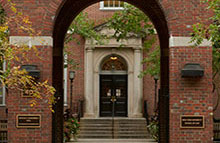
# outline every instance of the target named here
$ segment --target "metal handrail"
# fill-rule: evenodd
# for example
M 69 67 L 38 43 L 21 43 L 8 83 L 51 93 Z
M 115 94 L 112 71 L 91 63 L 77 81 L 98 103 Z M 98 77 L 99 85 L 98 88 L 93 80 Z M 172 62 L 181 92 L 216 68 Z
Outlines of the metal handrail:
M 214 124 L 213 122 L 214 126 L 213 124 L 214 127 L 213 129 L 214 137 L 214 141 L 220 141 L 220 120 L 218 120 L 214 118 L 213 119 Z
M 74 108 L 72 110 L 69 108 L 65 110 L 64 116 L 64 120 L 67 120 L 72 117 L 76 118 L 79 122 L 80 120 L 80 118 L 83 117 L 83 108 L 84 100 L 79 100 L 74 104 L 72 105 L 75 105 L 71 108 Z
M 147 100 L 144 100 L 144 116 L 146 120 L 147 125 L 149 125 L 149 120 L 148 107 Z
M 79 122 L 80 120 L 80 118 L 83 117 L 83 105 L 84 101 L 83 100 L 79 100 L 78 103 L 78 107 L 77 110 L 78 108 L 77 114 L 77 118 Z

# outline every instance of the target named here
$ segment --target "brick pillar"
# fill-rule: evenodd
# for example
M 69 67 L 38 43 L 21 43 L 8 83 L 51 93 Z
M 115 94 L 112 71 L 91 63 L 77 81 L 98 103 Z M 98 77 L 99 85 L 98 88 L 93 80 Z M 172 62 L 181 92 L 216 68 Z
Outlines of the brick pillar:
M 50 143 L 52 138 L 52 113 L 49 108 L 48 104 L 42 100 L 37 100 L 38 104 L 34 107 L 30 107 L 30 101 L 34 99 L 30 97 L 22 97 L 22 93 L 17 90 L 9 90 L 7 97 L 8 119 L 8 142 L 11 143 Z M 42 37 L 35 37 L 35 39 L 31 37 L 25 36 L 10 36 L 10 44 L 16 44 L 16 42 L 26 42 L 34 46 L 39 47 L 39 54 L 42 58 L 42 61 L 36 56 L 34 52 L 28 54 L 29 61 L 22 64 L 32 64 L 37 65 L 38 70 L 40 70 L 40 77 L 39 81 L 43 81 L 48 80 L 52 84 L 52 38 L 48 36 Z M 41 123 L 40 127 L 36 128 L 28 127 L 16 127 L 16 117 L 19 115 L 23 115 L 27 116 L 34 115 L 41 115 Z M 45 42 L 42 43 L 43 39 Z
M 212 111 L 213 107 L 212 98 L 213 98 L 212 91 L 212 48 L 207 45 L 209 44 L 204 44 L 199 47 L 193 47 L 186 42 L 190 40 L 190 37 L 175 37 L 170 43 L 170 105 L 170 142 L 173 143 L 212 143 L 213 131 L 213 120 Z M 180 127 L 180 121 L 182 115 L 186 115 L 193 116 L 193 115 L 204 116 L 204 121 L 205 125 L 204 128 L 198 128 L 200 129 L 192 128 L 184 128 Z M 199 63 L 204 69 L 204 77 L 186 78 L 181 77 L 181 70 L 186 63 Z

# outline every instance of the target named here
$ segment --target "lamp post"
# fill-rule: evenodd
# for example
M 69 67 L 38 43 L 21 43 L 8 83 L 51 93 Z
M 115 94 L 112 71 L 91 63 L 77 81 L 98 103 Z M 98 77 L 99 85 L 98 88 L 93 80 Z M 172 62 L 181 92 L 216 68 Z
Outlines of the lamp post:
M 155 77 L 154 75 L 155 87 L 155 93 L 154 106 L 154 111 L 156 111 L 157 105 L 157 83 L 158 79 L 159 79 L 157 75 Z
M 69 71 L 70 87 L 70 111 L 72 115 L 72 91 L 73 85 L 73 81 L 75 77 L 75 71 Z

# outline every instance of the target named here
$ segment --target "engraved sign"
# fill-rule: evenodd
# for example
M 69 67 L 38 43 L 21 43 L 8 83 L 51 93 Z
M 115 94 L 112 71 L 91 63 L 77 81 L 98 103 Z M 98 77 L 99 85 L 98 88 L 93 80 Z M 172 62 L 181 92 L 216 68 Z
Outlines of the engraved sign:
M 183 128 L 204 128 L 204 116 L 198 115 L 182 115 L 180 121 L 181 119 L 180 123 L 180 127 Z
M 27 87 L 28 88 L 24 88 L 24 89 L 21 93 L 21 97 L 33 97 L 33 90 L 31 90 L 31 89 Z
M 16 127 L 19 128 L 40 128 L 41 126 L 41 115 L 35 114 L 18 114 L 16 117 Z

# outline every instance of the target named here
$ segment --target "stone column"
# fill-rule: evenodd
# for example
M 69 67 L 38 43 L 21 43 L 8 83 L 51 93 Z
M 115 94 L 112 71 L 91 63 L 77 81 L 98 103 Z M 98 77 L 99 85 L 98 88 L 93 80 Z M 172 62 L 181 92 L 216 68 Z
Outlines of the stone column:
M 134 50 L 134 81 L 135 85 L 134 83 L 133 101 L 134 101 L 133 106 L 133 117 L 142 117 L 142 102 L 143 96 L 142 98 L 143 94 L 142 87 L 143 82 L 142 84 L 142 78 L 139 78 L 138 76 L 142 70 L 142 66 L 141 62 L 142 60 L 142 56 L 141 47 L 135 47 Z
M 85 112 L 84 117 L 94 117 L 94 104 L 93 85 L 94 81 L 93 80 L 94 73 L 93 75 L 93 49 L 92 47 L 88 47 L 86 48 L 85 59 Z

